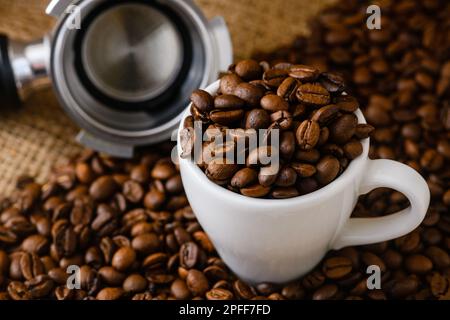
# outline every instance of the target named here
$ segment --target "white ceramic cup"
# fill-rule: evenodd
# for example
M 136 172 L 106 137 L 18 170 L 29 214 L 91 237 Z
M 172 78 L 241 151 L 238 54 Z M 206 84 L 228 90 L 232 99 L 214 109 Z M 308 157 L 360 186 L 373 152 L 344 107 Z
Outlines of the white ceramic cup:
M 352 161 L 349 166 L 335 181 L 312 193 L 294 198 L 280 200 L 272 199 L 255 199 L 232 192 L 210 181 L 195 163 L 187 159 L 179 159 L 181 174 L 185 191 L 195 215 L 215 246 L 219 255 L 234 273 L 250 283 L 268 282 L 281 283 L 300 277 L 312 269 L 330 249 L 339 249 L 346 246 L 369 244 L 388 240 L 405 235 L 417 227 L 424 218 L 429 204 L 430 194 L 427 184 L 417 172 L 404 164 L 389 160 L 372 160 L 368 159 L 369 139 L 362 140 L 363 154 Z M 378 187 L 388 187 L 399 191 L 409 199 L 411 206 L 399 212 L 387 216 L 374 218 L 349 218 L 359 196 Z M 214 95 L 220 86 L 218 80 L 205 90 Z M 360 123 L 366 123 L 361 111 L 357 109 L 356 114 Z M 188 107 L 183 118 L 189 115 Z M 178 144 L 178 155 L 181 150 Z

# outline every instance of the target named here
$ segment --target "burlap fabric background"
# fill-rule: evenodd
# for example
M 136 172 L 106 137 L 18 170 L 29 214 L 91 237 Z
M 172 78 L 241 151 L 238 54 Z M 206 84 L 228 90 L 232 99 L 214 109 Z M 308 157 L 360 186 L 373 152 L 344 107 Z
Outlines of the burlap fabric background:
M 45 180 L 52 166 L 57 162 L 68 158 L 80 151 L 81 147 L 74 140 L 77 129 L 61 110 L 51 90 L 47 90 L 31 97 L 20 110 L 9 112 L 2 111 L 0 98 L 0 198 L 11 193 L 18 177 L 27 174 L 35 177 L 41 182 Z M 308 19 L 334 0 L 196 0 L 209 18 L 219 14 L 225 17 L 232 35 L 236 59 L 248 57 L 254 50 L 269 50 L 290 42 L 295 35 L 307 32 Z M 44 14 L 44 8 L 50 0 L 0 0 L 0 31 L 18 39 L 29 40 L 41 36 L 52 28 L 54 20 Z

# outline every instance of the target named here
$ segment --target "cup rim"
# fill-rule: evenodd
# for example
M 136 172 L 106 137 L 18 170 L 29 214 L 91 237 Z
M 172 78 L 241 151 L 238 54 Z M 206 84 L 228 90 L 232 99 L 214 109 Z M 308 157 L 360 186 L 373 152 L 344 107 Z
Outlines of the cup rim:
M 327 185 L 313 192 L 295 197 L 283 199 L 274 199 L 256 198 L 245 196 L 227 189 L 211 181 L 201 169 L 191 159 L 184 159 L 179 156 L 181 153 L 181 148 L 179 143 L 180 139 L 180 133 L 183 128 L 184 119 L 190 115 L 191 102 L 183 113 L 177 135 L 177 143 L 178 159 L 180 167 L 186 168 L 199 184 L 203 185 L 212 192 L 220 192 L 223 200 L 243 202 L 247 204 L 260 205 L 274 205 L 285 206 L 300 205 L 306 202 L 320 200 L 328 197 L 334 194 L 339 189 L 355 180 L 356 174 L 363 169 L 368 158 L 370 142 L 370 138 L 362 139 L 363 150 L 362 154 L 356 158 L 352 160 L 350 164 L 339 177 Z M 209 85 L 205 90 L 213 95 L 218 91 L 220 84 L 220 79 Z M 358 124 L 365 124 L 367 123 L 360 109 L 359 108 L 354 112 L 358 119 Z

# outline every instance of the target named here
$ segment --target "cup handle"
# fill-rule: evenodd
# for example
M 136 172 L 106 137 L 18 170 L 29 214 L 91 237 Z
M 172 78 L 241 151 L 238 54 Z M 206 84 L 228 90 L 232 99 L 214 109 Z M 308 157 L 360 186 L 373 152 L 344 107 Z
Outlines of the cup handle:
M 396 190 L 404 194 L 410 200 L 410 206 L 405 209 L 387 216 L 374 218 L 350 218 L 343 227 L 333 243 L 331 247 L 337 249 L 348 246 L 368 244 L 390 240 L 404 235 L 415 229 L 423 220 L 429 205 L 430 197 L 430 192 L 426 182 L 415 170 L 399 162 L 388 160 L 368 160 L 369 162 L 360 187 L 360 194 L 365 194 L 374 189 L 380 187 L 388 187 Z

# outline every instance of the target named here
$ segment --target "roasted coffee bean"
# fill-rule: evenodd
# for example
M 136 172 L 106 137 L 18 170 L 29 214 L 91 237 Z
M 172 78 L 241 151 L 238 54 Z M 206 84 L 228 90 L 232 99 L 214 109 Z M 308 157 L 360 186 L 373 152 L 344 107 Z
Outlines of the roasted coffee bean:
M 257 86 L 250 83 L 244 83 L 246 82 L 236 85 L 236 86 L 232 93 L 234 95 L 243 100 L 248 105 L 252 107 L 258 107 L 263 96 L 264 96 L 265 90 Z
M 343 146 L 344 153 L 347 159 L 353 160 L 354 159 L 363 153 L 363 148 L 361 142 L 360 142 L 356 140 L 351 140 L 353 141 L 350 141 Z
M 189 269 L 194 267 L 200 262 L 201 256 L 202 255 L 201 250 L 196 243 L 192 242 L 185 242 L 180 248 L 180 265 L 185 268 Z
M 44 266 L 38 256 L 34 253 L 25 253 L 21 255 L 20 260 L 20 265 L 21 273 L 26 280 L 31 280 L 37 276 L 43 274 L 44 274 L 45 271 Z
M 237 86 L 239 84 L 243 81 L 240 77 L 233 73 L 229 73 L 221 77 L 220 82 L 220 92 L 223 94 L 229 95 L 234 94 L 235 89 Z
M 405 263 L 406 268 L 412 273 L 419 274 L 424 274 L 428 272 L 433 268 L 433 264 L 432 261 L 425 256 L 417 254 L 410 256 L 406 258 Z
M 123 186 L 123 193 L 127 200 L 128 200 L 133 203 L 138 203 L 142 199 L 144 195 L 144 191 L 141 185 L 134 181 L 130 180 L 126 182 L 125 182 Z
M 319 75 L 319 70 L 313 67 L 304 65 L 294 65 L 290 67 L 289 72 L 289 76 L 296 79 L 300 80 L 302 82 L 308 82 L 316 80 L 316 79 Z
M 243 195 L 256 198 L 260 198 L 266 196 L 270 191 L 270 187 L 266 187 L 260 184 L 254 184 L 247 187 L 243 188 L 240 189 L 240 191 Z
M 294 282 L 289 284 L 282 288 L 281 294 L 286 298 L 289 299 L 295 299 L 295 300 L 299 299 L 303 299 L 305 296 L 305 290 L 304 290 L 299 282 Z
M 286 100 L 292 102 L 294 102 L 296 98 L 296 94 L 299 84 L 299 83 L 296 79 L 292 77 L 288 77 L 281 83 L 277 90 L 277 95 Z
M 208 291 L 209 287 L 208 281 L 204 274 L 201 272 L 195 269 L 191 269 L 188 273 L 186 278 L 186 282 L 187 286 L 191 292 L 194 296 L 202 296 Z
M 263 80 L 266 85 L 270 87 L 278 87 L 284 80 L 289 74 L 289 70 L 287 69 L 279 69 L 273 68 L 264 72 L 263 76 Z
M 301 123 L 296 132 L 297 143 L 301 149 L 305 150 L 309 150 L 314 148 L 317 143 L 319 139 L 320 133 L 320 128 L 319 124 L 315 121 L 311 120 L 306 120 Z
M 210 162 L 207 167 L 206 173 L 209 178 L 213 180 L 222 180 L 231 179 L 235 173 L 236 173 L 239 168 L 237 164 L 229 164 L 223 163 L 222 159 L 218 159 Z
M 290 165 L 295 171 L 298 175 L 299 177 L 304 178 L 310 177 L 314 175 L 316 172 L 316 167 L 310 164 L 302 163 L 297 163 L 295 162 Z
M 102 176 L 95 180 L 90 187 L 89 192 L 92 197 L 96 200 L 100 201 L 105 200 L 112 196 L 117 189 L 117 185 L 113 178 L 110 176 Z
M 120 247 L 114 255 L 112 259 L 112 266 L 117 269 L 117 270 L 122 272 L 125 271 L 131 267 L 134 263 L 136 259 L 136 253 L 133 248 L 127 247 Z
M 291 114 L 287 111 L 279 111 L 272 113 L 270 116 L 270 121 L 278 123 L 279 126 L 281 130 L 286 130 L 290 129 L 293 123 L 293 119 Z
M 125 292 L 137 293 L 145 291 L 147 287 L 148 283 L 146 279 L 142 276 L 139 274 L 132 274 L 125 279 L 123 284 L 123 288 Z
M 295 137 L 294 133 L 290 131 L 284 131 L 281 133 L 280 140 L 280 144 L 279 148 L 280 156 L 285 160 L 289 161 L 293 156 L 295 152 L 295 145 L 296 147 Z
M 236 295 L 237 296 L 242 299 L 248 300 L 253 298 L 255 295 L 254 289 L 242 281 L 240 280 L 235 280 L 233 284 L 233 288 Z
M 245 129 L 263 129 L 267 128 L 270 124 L 271 120 L 271 118 L 267 112 L 268 111 L 266 111 L 262 109 L 253 109 L 247 114 L 245 124 Z
M 334 279 L 339 279 L 344 277 L 348 275 L 352 270 L 352 263 L 350 259 L 343 257 L 334 257 L 326 260 L 323 264 L 323 272 L 327 278 Z
M 21 246 L 24 251 L 31 253 L 35 253 L 39 255 L 41 255 L 47 252 L 49 247 L 49 243 L 47 239 L 44 236 L 37 234 L 33 235 L 31 235 L 23 240 L 22 244 Z
M 238 62 L 235 67 L 235 71 L 237 75 L 246 81 L 249 81 L 261 78 L 263 70 L 259 63 L 257 61 L 253 60 L 243 60 L 239 62 Z
M 207 92 L 199 89 L 200 90 L 195 90 L 191 95 L 190 99 L 193 104 L 202 112 L 207 112 L 212 110 L 214 106 L 214 100 L 212 96 Z
M 275 182 L 275 185 L 281 187 L 289 187 L 294 185 L 296 181 L 297 175 L 295 170 L 290 167 L 287 167 L 287 166 L 280 169 L 277 178 Z
M 284 111 L 288 111 L 289 107 L 289 104 L 279 96 L 274 94 L 268 94 L 263 97 L 260 102 L 263 109 L 268 111 L 271 112 Z
M 234 298 L 233 293 L 228 290 L 221 288 L 213 288 L 213 289 L 207 292 L 206 294 L 206 298 L 209 300 L 231 300 Z
M 142 233 L 133 238 L 131 245 L 134 250 L 141 254 L 148 255 L 148 254 L 156 252 L 160 247 L 160 241 L 157 235 L 153 233 Z
M 338 160 L 334 157 L 329 155 L 324 157 L 319 161 L 319 162 L 316 167 L 317 172 L 316 175 L 317 180 L 321 185 L 325 185 L 329 183 L 335 179 L 339 172 L 340 168 L 340 164 Z
M 301 102 L 310 105 L 315 105 L 320 106 L 329 104 L 330 100 L 330 95 L 328 91 L 318 83 L 307 83 L 299 86 L 297 92 L 297 99 Z
M 318 79 L 321 85 L 325 88 L 331 93 L 339 93 L 343 91 L 344 91 L 345 87 L 344 79 L 343 77 L 339 75 L 334 73 L 325 72 L 320 74 L 319 79 Z
M 214 107 L 217 109 L 225 110 L 230 109 L 240 109 L 244 107 L 245 105 L 245 101 L 234 95 L 220 95 L 214 98 Z M 213 118 L 212 121 L 216 122 Z
M 235 187 L 236 188 L 243 188 L 257 181 L 258 177 L 258 173 L 253 169 L 249 168 L 243 168 L 234 174 L 233 178 L 231 180 L 231 186 Z
M 275 187 L 270 194 L 272 198 L 277 199 L 284 199 L 296 197 L 300 195 L 298 190 L 294 187 Z
M 325 125 L 326 125 L 333 121 L 338 115 L 339 111 L 339 107 L 336 105 L 333 104 L 322 107 L 315 112 L 311 119 L 312 120 L 318 122 L 320 126 Z
M 216 123 L 223 125 L 228 125 L 236 122 L 237 121 L 241 120 L 244 115 L 244 111 L 242 109 L 234 110 L 225 110 L 223 111 L 219 109 L 211 111 L 210 116 L 211 120 L 215 122 Z
M 355 134 L 357 123 L 357 117 L 353 114 L 346 114 L 339 118 L 331 124 L 329 128 L 330 132 L 330 140 L 334 142 L 339 144 L 343 144 L 350 140 L 351 137 Z
M 321 287 L 314 292 L 312 298 L 314 300 L 329 300 L 334 298 L 334 297 L 338 292 L 338 288 L 336 285 L 332 284 L 328 284 Z
M 108 287 L 107 288 L 103 288 L 103 289 L 99 291 L 96 297 L 97 300 L 116 300 L 120 299 L 123 295 L 124 294 L 124 290 L 122 288 L 118 288 Z

